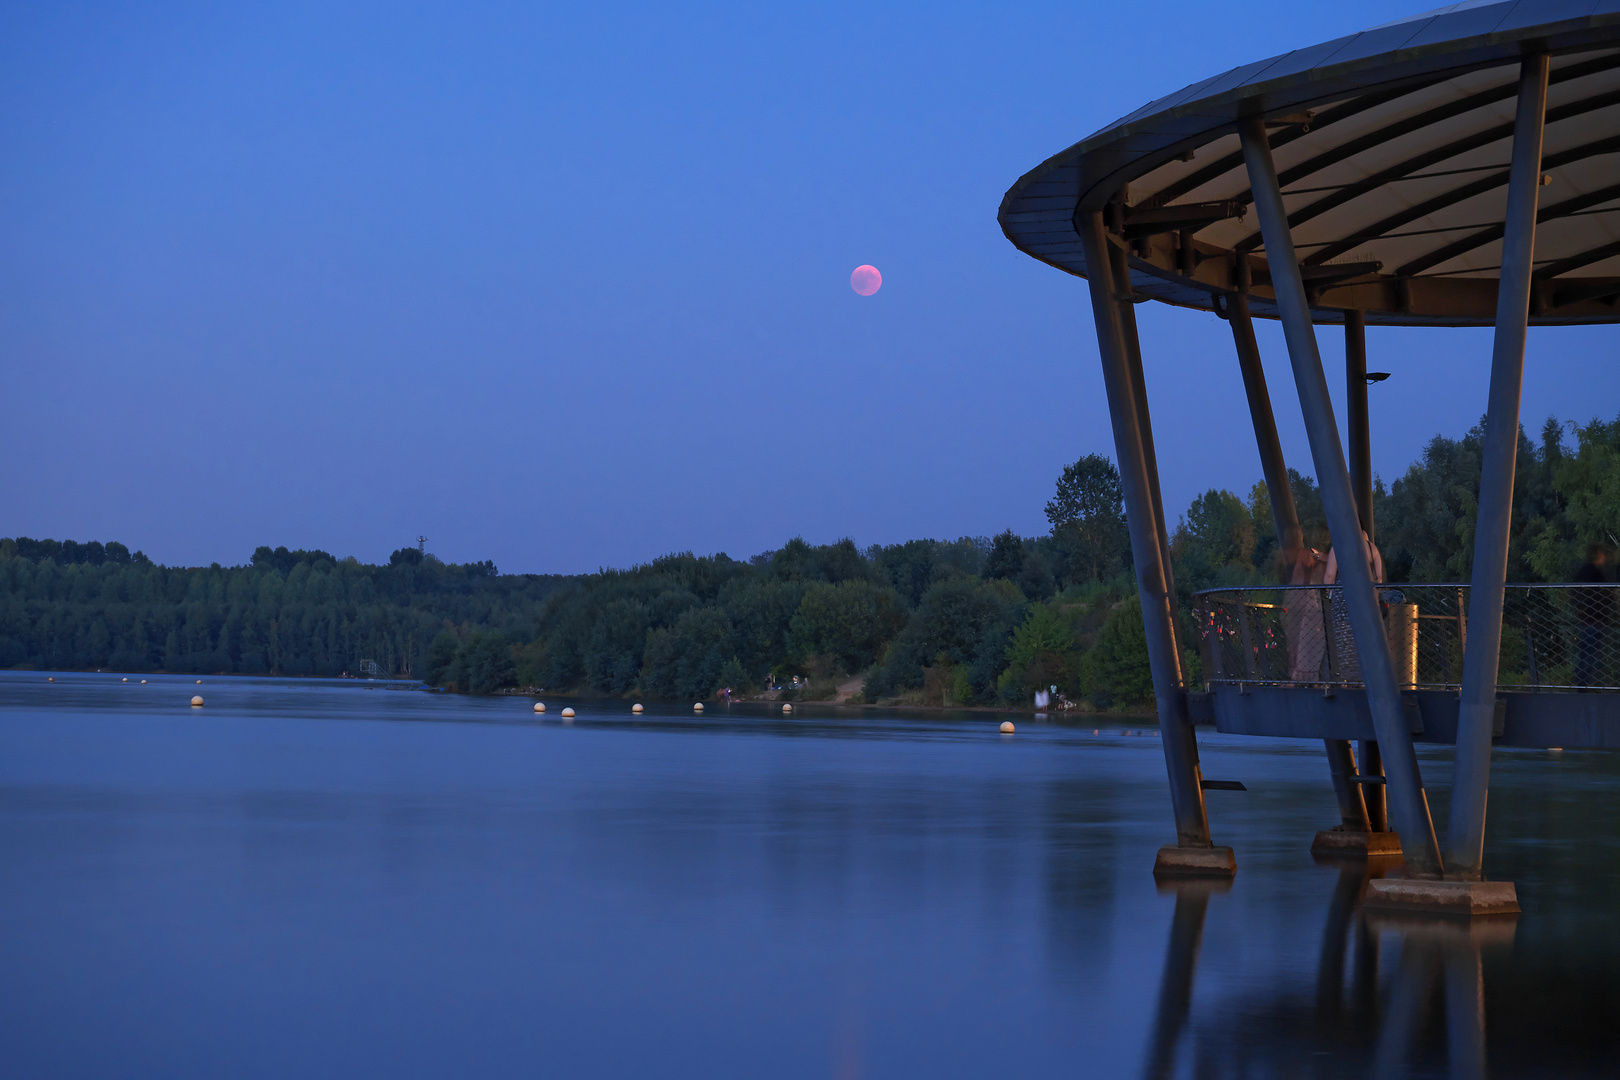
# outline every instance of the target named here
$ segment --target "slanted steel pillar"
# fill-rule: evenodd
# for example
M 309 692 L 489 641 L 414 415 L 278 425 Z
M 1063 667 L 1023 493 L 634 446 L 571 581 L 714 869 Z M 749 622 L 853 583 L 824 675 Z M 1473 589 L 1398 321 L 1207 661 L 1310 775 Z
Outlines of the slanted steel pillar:
M 1346 380 L 1349 472 L 1361 526 L 1371 539 L 1374 535 L 1372 488 L 1372 472 L 1370 458 L 1370 427 L 1366 373 L 1365 316 L 1359 309 L 1345 312 L 1345 362 Z
M 1385 832 L 1389 830 L 1386 794 L 1384 785 L 1364 785 L 1363 792 L 1370 830 L 1374 832 Z M 1384 773 L 1380 749 L 1376 740 L 1363 740 L 1359 745 L 1361 775 L 1383 777 Z
M 1482 470 L 1463 667 L 1447 857 L 1456 876 L 1473 881 L 1480 878 L 1513 491 L 1519 434 L 1519 417 L 1530 295 L 1549 68 L 1546 53 L 1522 60 L 1506 210 L 1491 374 L 1482 459 Z
M 1227 313 L 1240 366 L 1278 541 L 1285 552 L 1303 547 L 1303 536 L 1276 427 L 1274 414 L 1263 369 L 1246 296 L 1239 291 L 1226 297 Z
M 1370 540 L 1374 538 L 1373 498 L 1365 334 L 1365 314 L 1358 309 L 1345 312 L 1345 357 L 1349 468 L 1359 519 Z M 1384 787 L 1380 785 L 1360 785 L 1364 806 L 1371 831 L 1380 832 L 1387 831 L 1387 811 Z M 1360 746 L 1361 771 L 1365 776 L 1383 775 L 1382 762 L 1376 741 L 1364 741 Z
M 1131 292 L 1127 256 L 1123 249 L 1111 246 L 1111 262 L 1125 343 L 1134 388 L 1139 428 L 1150 486 L 1155 520 L 1167 590 L 1173 597 L 1175 590 L 1167 523 L 1164 512 L 1144 376 L 1134 301 L 1130 297 Z
M 1281 447 L 1246 295 L 1239 291 L 1226 298 L 1227 311 L 1246 394 L 1279 544 L 1284 553 L 1303 549 L 1304 541 Z M 1323 740 L 1343 827 L 1368 830 L 1368 813 L 1361 786 L 1353 781 L 1355 770 L 1354 757 L 1347 740 Z
M 1361 785 L 1354 779 L 1357 774 L 1355 757 L 1349 740 L 1335 739 L 1324 739 L 1324 745 L 1333 784 L 1341 815 L 1341 824 L 1345 829 L 1371 831 L 1368 811 Z
M 1263 120 L 1255 116 L 1240 125 L 1245 163 L 1286 338 L 1330 533 L 1340 556 L 1337 564 L 1354 641 L 1360 658 L 1369 711 L 1384 755 L 1393 823 L 1400 834 L 1408 868 L 1416 876 L 1437 876 L 1443 871 L 1438 844 L 1394 676 L 1393 664 L 1367 560 L 1363 557 L 1360 524 L 1308 304 Z
M 1174 598 L 1170 591 L 1153 510 L 1152 491 L 1140 428 L 1137 398 L 1102 217 L 1098 212 L 1077 212 L 1074 222 L 1081 238 L 1120 473 L 1152 677 L 1179 845 L 1207 849 L 1211 844 L 1194 733 L 1188 715 L 1174 621 Z

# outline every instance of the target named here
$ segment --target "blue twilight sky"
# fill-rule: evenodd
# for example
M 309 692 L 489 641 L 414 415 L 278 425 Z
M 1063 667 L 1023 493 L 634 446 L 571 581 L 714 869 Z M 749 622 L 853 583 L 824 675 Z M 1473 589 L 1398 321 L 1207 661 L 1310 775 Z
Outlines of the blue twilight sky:
M 195 3 L 49 3 L 0 3 L 0 370 L 4 375 L 0 534 L 121 540 L 171 564 L 244 562 L 258 543 L 312 546 L 375 561 L 424 532 L 445 560 L 495 559 L 504 571 L 578 572 L 684 549 L 747 556 L 794 536 L 871 542 L 1045 529 L 1042 507 L 1063 464 L 1088 451 L 1112 452 L 1084 284 L 1015 252 L 994 221 L 1003 190 L 1038 161 L 1142 103 L 1221 69 L 1410 14 L 1412 2 L 1212 4 L 915 4 Z M 1226 327 L 1212 316 L 1145 304 L 1140 314 L 1170 515 L 1210 485 L 1245 491 L 1260 475 Z M 1370 364 L 1396 374 L 1373 392 L 1375 467 L 1388 480 L 1436 433 L 1461 434 L 1484 410 L 1488 331 L 1370 330 Z M 1620 408 L 1608 329 L 1533 330 L 1524 419 L 1613 417 Z M 1276 324 L 1262 324 L 1262 339 L 1290 461 L 1308 469 L 1303 432 Z M 847 284 L 861 262 L 883 271 L 883 291 L 862 299 Z M 1323 352 L 1336 369 L 1342 338 L 1327 329 Z

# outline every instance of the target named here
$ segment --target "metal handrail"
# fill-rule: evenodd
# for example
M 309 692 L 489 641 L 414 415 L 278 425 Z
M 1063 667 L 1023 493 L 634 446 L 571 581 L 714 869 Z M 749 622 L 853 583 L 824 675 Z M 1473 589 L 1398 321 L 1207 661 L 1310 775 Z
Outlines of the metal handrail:
M 1205 683 L 1337 687 L 1361 687 L 1360 664 L 1338 586 L 1272 586 L 1205 590 L 1194 594 L 1194 614 Z M 1620 585 L 1558 583 L 1506 585 L 1498 687 L 1516 690 L 1620 690 Z M 1414 689 L 1459 689 L 1467 630 L 1467 584 L 1379 584 L 1378 595 L 1399 685 Z

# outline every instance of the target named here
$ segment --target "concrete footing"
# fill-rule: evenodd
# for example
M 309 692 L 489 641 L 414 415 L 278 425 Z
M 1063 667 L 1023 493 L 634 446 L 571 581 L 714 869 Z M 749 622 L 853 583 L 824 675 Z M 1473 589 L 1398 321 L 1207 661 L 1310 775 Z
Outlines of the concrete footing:
M 1381 878 L 1368 883 L 1363 899 L 1363 907 L 1469 917 L 1487 915 L 1518 914 L 1521 910 L 1517 902 L 1515 886 L 1510 882 L 1480 882 L 1394 878 Z
M 1233 849 L 1227 846 L 1198 847 L 1174 845 L 1166 845 L 1159 850 L 1153 871 L 1155 875 L 1163 875 L 1231 878 L 1235 874 L 1236 867 Z
M 1331 829 L 1318 831 L 1311 848 L 1312 855 L 1355 857 L 1391 855 L 1399 855 L 1402 850 L 1399 834 L 1392 832 L 1374 832 L 1337 826 Z

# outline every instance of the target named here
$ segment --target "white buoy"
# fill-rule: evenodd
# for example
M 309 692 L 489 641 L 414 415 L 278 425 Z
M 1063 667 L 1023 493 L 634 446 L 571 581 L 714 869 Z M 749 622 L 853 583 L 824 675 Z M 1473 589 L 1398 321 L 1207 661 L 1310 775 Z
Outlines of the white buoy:
M 541 702 L 536 702 L 533 707 L 533 711 L 536 713 L 544 713 L 546 710 L 546 706 Z
M 48 677 L 47 681 L 54 682 L 54 677 Z
M 789 703 L 785 703 L 782 707 L 782 713 L 791 713 L 793 710 L 793 706 Z
M 203 697 L 199 695 L 196 695 L 191 698 L 190 704 L 194 707 L 200 707 L 204 705 L 204 701 Z
M 566 719 L 572 719 L 575 715 L 575 711 L 571 708 L 564 708 L 561 713 L 561 716 Z
M 127 677 L 123 677 L 121 681 L 126 683 L 129 681 Z
M 635 703 L 632 707 L 632 713 L 639 714 L 643 713 L 644 709 L 643 705 L 639 703 Z
M 196 684 L 199 685 L 202 683 L 202 679 L 198 679 L 197 681 L 196 679 Z
M 1000 726 L 1000 732 L 1004 734 L 1011 734 L 1015 732 L 1015 725 L 1010 721 L 1003 721 Z
M 140 684 L 147 684 L 149 680 L 143 679 L 139 681 L 142 683 Z
M 693 707 L 694 711 L 700 713 L 704 711 L 704 705 L 700 702 L 694 703 Z

